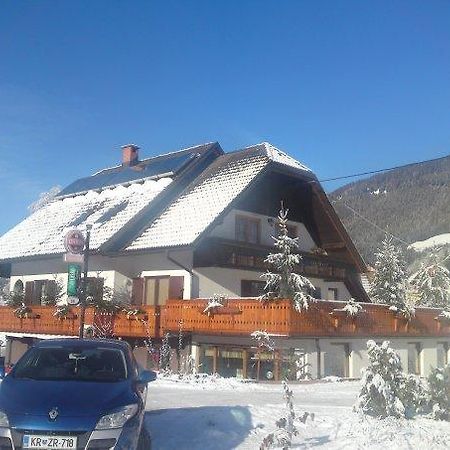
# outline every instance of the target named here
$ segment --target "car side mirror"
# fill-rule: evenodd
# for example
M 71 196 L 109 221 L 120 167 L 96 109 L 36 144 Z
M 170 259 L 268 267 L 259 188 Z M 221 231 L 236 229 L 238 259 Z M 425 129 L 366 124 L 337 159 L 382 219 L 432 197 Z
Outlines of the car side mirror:
M 157 377 L 156 372 L 149 370 L 144 370 L 142 371 L 141 371 L 138 378 L 138 382 L 141 384 L 146 384 L 150 382 L 155 381 Z

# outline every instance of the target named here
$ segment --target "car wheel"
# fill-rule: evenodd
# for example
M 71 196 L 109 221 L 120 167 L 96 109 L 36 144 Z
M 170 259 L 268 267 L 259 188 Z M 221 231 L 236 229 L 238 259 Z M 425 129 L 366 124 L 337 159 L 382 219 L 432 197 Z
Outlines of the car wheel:
M 150 435 L 148 431 L 143 424 L 141 428 L 141 430 L 137 447 L 137 450 L 151 450 L 151 439 Z

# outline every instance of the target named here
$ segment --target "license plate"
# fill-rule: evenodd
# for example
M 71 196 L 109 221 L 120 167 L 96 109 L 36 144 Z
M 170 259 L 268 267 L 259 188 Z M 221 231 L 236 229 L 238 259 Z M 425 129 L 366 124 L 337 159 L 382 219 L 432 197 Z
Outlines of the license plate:
M 44 450 L 52 449 L 71 449 L 76 450 L 77 446 L 77 437 L 71 436 L 59 436 L 37 435 L 23 435 L 23 449 L 46 449 Z

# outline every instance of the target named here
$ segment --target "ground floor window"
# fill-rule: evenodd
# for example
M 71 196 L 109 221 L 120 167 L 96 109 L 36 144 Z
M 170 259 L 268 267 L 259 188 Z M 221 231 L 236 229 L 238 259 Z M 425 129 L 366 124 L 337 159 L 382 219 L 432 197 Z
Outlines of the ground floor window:
M 244 378 L 244 350 L 240 349 L 219 349 L 217 357 L 217 372 L 222 376 L 227 377 L 231 377 Z
M 331 344 L 329 351 L 325 352 L 324 359 L 324 376 L 349 377 L 350 347 L 348 343 L 337 343 L 335 344 Z
M 272 380 L 276 378 L 275 358 L 273 352 L 260 352 L 250 351 L 248 356 L 247 369 L 247 378 L 261 380 Z
M 448 359 L 449 353 L 449 343 L 447 342 L 439 342 L 437 345 L 437 367 L 443 367 L 449 363 L 449 357 Z
M 199 372 L 211 374 L 216 373 L 224 377 L 231 377 L 252 379 L 259 380 L 278 380 L 282 379 L 295 380 L 306 379 L 310 377 L 306 351 L 302 349 L 296 348 L 277 350 L 273 352 L 265 351 L 258 351 L 254 348 L 241 348 L 222 346 L 200 346 L 199 361 Z
M 408 372 L 413 374 L 420 375 L 421 375 L 420 365 L 421 351 L 421 344 L 419 343 L 408 343 Z

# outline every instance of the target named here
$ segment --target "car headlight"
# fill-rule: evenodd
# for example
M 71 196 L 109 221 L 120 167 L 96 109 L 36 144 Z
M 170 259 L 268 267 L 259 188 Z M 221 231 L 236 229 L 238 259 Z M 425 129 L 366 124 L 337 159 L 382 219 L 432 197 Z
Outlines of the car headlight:
M 9 423 L 7 415 L 4 412 L 0 411 L 0 427 L 9 427 Z
M 123 407 L 119 409 L 115 412 L 105 415 L 100 419 L 96 426 L 96 430 L 102 430 L 109 429 L 120 428 L 130 419 L 137 413 L 138 409 L 138 404 L 132 404 Z

